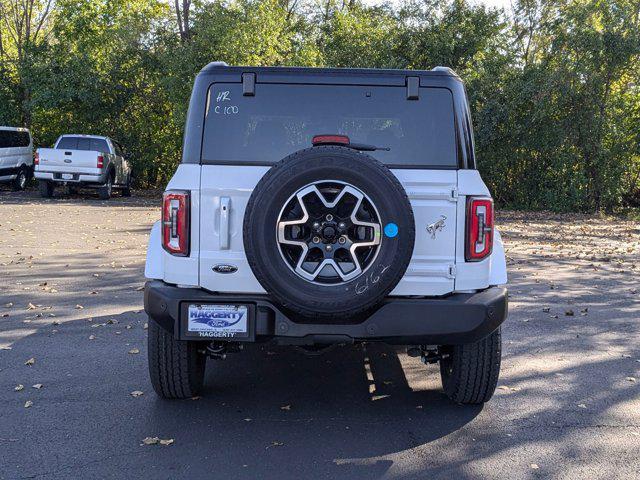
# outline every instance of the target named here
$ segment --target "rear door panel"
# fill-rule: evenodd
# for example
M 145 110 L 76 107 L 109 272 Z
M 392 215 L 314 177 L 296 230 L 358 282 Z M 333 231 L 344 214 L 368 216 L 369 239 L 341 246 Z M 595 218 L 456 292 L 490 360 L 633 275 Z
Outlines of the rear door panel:
M 456 170 L 405 170 L 397 169 L 392 171 L 401 182 L 409 198 L 414 213 L 415 225 L 415 242 L 413 256 L 405 275 L 390 295 L 443 295 L 454 290 L 456 239 L 457 197 L 455 193 L 457 179 Z
M 263 289 L 254 276 L 248 264 L 244 250 L 242 229 L 245 209 L 253 189 L 270 167 L 260 166 L 238 166 L 204 165 L 202 169 L 200 199 L 200 285 L 211 291 L 229 292 L 262 293 Z M 415 248 L 407 273 L 391 295 L 441 295 L 452 291 L 454 286 L 454 270 L 456 242 L 456 198 L 454 194 L 457 179 L 455 170 L 393 170 L 407 192 L 414 211 L 416 226 Z M 213 269 L 219 265 L 229 265 L 237 268 L 237 272 L 231 274 L 219 273 Z M 434 233 L 428 233 L 427 228 L 433 224 Z
M 244 250 L 242 229 L 245 209 L 252 191 L 269 167 L 259 166 L 237 166 L 203 165 L 201 178 L 200 217 L 200 286 L 212 291 L 256 293 L 264 293 L 263 289 L 254 276 L 248 264 Z M 212 269 L 218 265 L 229 265 L 237 268 L 237 272 L 231 274 L 218 273 Z

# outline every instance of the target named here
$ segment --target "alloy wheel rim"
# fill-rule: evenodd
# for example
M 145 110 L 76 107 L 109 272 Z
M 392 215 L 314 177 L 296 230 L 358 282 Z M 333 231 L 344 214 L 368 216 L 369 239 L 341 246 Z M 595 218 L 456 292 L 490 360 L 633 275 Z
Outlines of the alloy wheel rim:
M 324 180 L 308 184 L 289 197 L 279 214 L 276 227 L 276 235 L 279 251 L 288 268 L 301 278 L 314 284 L 334 286 L 346 283 L 364 274 L 374 262 L 379 252 L 382 240 L 381 231 L 381 218 L 373 201 L 357 187 L 345 182 L 333 180 Z

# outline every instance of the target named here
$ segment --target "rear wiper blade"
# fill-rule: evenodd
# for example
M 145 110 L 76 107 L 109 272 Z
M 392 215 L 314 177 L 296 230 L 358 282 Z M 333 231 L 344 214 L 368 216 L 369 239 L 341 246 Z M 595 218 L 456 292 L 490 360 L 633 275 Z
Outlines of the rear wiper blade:
M 372 145 L 359 143 L 351 143 L 343 145 L 343 146 L 357 150 L 362 151 L 389 151 L 392 149 L 389 147 L 380 147 Z
M 380 147 L 368 144 L 356 143 L 351 142 L 349 136 L 338 134 L 324 134 L 320 135 L 315 135 L 312 139 L 312 146 L 329 145 L 337 145 L 350 148 L 361 151 L 374 151 L 379 150 L 386 151 L 390 151 L 390 147 Z

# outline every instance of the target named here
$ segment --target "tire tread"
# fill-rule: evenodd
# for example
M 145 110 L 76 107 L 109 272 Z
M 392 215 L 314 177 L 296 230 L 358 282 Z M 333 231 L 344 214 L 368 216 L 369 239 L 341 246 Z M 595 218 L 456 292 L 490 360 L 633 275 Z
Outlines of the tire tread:
M 451 358 L 446 362 L 441 361 L 441 375 L 444 389 L 447 396 L 457 403 L 464 404 L 480 404 L 488 401 L 492 396 L 496 388 L 499 375 L 501 359 L 501 329 L 497 330 L 477 343 L 453 346 L 449 354 Z M 452 366 L 453 371 L 449 374 L 447 370 L 448 365 Z
M 205 359 L 197 350 L 197 344 L 193 342 L 175 340 L 172 335 L 150 319 L 148 333 L 148 361 L 151 382 L 156 393 L 163 398 L 179 399 L 190 398 L 198 394 L 202 388 L 204 376 L 204 365 Z

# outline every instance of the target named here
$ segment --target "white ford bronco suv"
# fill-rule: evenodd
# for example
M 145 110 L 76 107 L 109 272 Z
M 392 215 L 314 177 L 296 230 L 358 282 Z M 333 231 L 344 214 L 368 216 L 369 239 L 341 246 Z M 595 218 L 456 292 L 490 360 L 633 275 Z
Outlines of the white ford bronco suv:
M 492 199 L 476 168 L 470 112 L 463 82 L 451 69 L 439 67 L 431 71 L 231 67 L 216 61 L 203 69 L 195 80 L 187 118 L 182 161 L 163 195 L 162 220 L 152 228 L 146 264 L 145 310 L 149 317 L 148 353 L 151 380 L 156 393 L 165 398 L 188 398 L 201 392 L 207 358 L 223 358 L 246 342 L 272 342 L 315 349 L 334 344 L 380 342 L 407 347 L 407 354 L 422 358 L 425 363 L 439 362 L 444 391 L 455 402 L 473 405 L 487 401 L 495 391 L 501 360 L 501 326 L 507 315 L 506 268 L 504 249 L 495 225 Z

